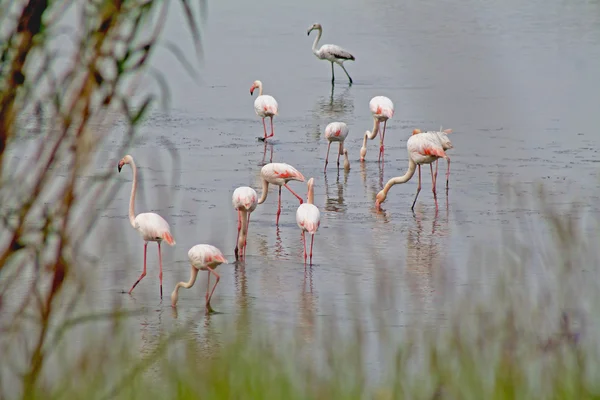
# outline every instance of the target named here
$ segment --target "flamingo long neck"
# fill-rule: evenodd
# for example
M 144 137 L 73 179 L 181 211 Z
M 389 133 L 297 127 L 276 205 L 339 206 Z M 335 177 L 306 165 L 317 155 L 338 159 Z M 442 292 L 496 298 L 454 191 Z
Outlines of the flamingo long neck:
M 350 163 L 348 153 L 347 151 L 344 151 L 344 168 L 345 170 L 349 170 L 350 168 Z
M 268 191 L 269 183 L 265 180 L 263 178 L 262 183 L 262 192 L 261 197 L 258 201 L 257 203 L 260 204 L 264 203 L 264 202 L 267 198 L 268 194 Z
M 387 182 L 383 190 L 384 194 L 387 196 L 388 191 L 390 190 L 393 185 L 405 183 L 411 179 L 415 172 L 417 166 L 415 162 L 409 157 L 409 167 L 407 172 L 403 176 L 392 178 Z
M 373 140 L 376 136 L 378 132 L 380 123 L 378 119 L 376 118 L 374 118 L 374 124 L 372 132 L 368 132 L 368 130 L 366 136 L 365 134 L 364 144 L 362 145 L 366 146 L 366 140 L 368 136 L 368 139 Z
M 312 50 L 314 54 L 318 56 L 319 54 L 317 46 L 320 39 L 322 35 L 322 29 L 321 28 L 317 29 L 318 32 L 317 37 L 316 37 L 314 42 L 313 43 Z
M 238 242 L 238 248 L 242 249 L 246 241 L 246 232 L 248 225 L 248 212 L 245 210 L 241 210 L 241 228 L 239 237 Z
M 197 269 L 193 266 L 191 266 L 191 269 L 190 278 L 188 282 L 181 282 L 177 283 L 171 297 L 172 299 L 172 303 L 174 306 L 177 302 L 178 296 L 178 291 L 180 287 L 187 288 L 185 289 L 192 287 L 194 284 L 196 280 L 199 270 Z
M 314 190 L 312 185 L 310 185 L 308 189 L 307 199 L 307 203 L 310 204 L 314 204 Z
M 134 207 L 135 203 L 135 198 L 137 186 L 137 168 L 133 159 L 132 158 L 130 163 L 133 173 L 133 180 L 131 193 L 130 197 L 129 212 L 129 219 L 131 224 L 135 229 L 135 211 Z
M 263 93 L 263 87 L 262 82 L 259 82 L 258 88 L 259 90 L 259 94 L 257 95 L 261 96 Z

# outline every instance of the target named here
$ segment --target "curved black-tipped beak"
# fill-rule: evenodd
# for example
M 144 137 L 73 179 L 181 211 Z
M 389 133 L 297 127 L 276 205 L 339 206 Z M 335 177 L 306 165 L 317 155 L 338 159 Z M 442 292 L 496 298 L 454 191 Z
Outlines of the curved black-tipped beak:
M 120 174 L 122 167 L 119 163 L 118 167 L 118 171 Z
M 310 35 L 311 30 L 308 30 L 307 32 L 307 36 Z

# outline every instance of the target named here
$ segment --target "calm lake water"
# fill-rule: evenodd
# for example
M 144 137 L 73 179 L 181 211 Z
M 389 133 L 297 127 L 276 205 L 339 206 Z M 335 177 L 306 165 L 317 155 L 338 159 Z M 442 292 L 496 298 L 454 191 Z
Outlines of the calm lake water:
M 221 278 L 211 305 L 223 314 L 211 316 L 212 330 L 250 308 L 258 321 L 301 327 L 332 315 L 332 307 L 343 322 L 348 308 L 357 302 L 346 287 L 348 277 L 357 281 L 363 302 L 377 296 L 384 281 L 398 294 L 385 311 L 391 326 L 402 326 L 411 318 L 428 318 L 436 310 L 436 273 L 441 271 L 458 291 L 467 274 L 464 266 L 474 245 L 493 245 L 503 225 L 512 226 L 517 211 L 501 203 L 497 183 L 502 176 L 520 184 L 523 196 L 535 192 L 533 182 L 545 182 L 553 191 L 552 203 L 567 203 L 576 197 L 593 212 L 598 208 L 597 174 L 600 92 L 597 85 L 600 66 L 600 2 L 592 1 L 535 0 L 531 1 L 343 1 L 284 3 L 271 0 L 262 2 L 226 1 L 211 2 L 204 30 L 205 55 L 199 84 L 194 82 L 168 50 L 157 51 L 153 65 L 164 73 L 171 88 L 171 110 L 150 115 L 131 151 L 141 172 L 136 212 L 155 211 L 169 221 L 177 246 L 163 246 L 165 298 L 160 302 L 158 290 L 158 257 L 155 243 L 148 246 L 148 274 L 131 297 L 120 292 L 129 289 L 142 270 L 144 244 L 127 219 L 132 174 L 128 166 L 118 175 L 116 146 L 105 151 L 122 186 L 87 244 L 101 258 L 94 275 L 96 291 L 88 294 L 97 308 L 109 308 L 117 301 L 131 308 L 143 307 L 148 312 L 137 318 L 136 330 L 142 348 L 182 321 L 197 319 L 193 333 L 204 337 L 207 323 L 203 314 L 206 273 L 202 273 L 193 289 L 181 291 L 176 317 L 171 313 L 169 295 L 176 282 L 188 279 L 187 250 L 197 243 L 215 244 L 233 262 L 237 215 L 230 202 L 235 187 L 249 184 L 260 193 L 260 170 L 265 149 L 267 160 L 289 163 L 315 182 L 315 203 L 321 211 L 321 227 L 315 238 L 314 266 L 304 271 L 300 233 L 294 218 L 298 201 L 284 188 L 279 229 L 274 226 L 278 192 L 272 187 L 267 201 L 252 214 L 245 266 L 223 265 L 218 268 Z M 438 179 L 439 211 L 435 211 L 428 168 L 423 169 L 423 188 L 413 214 L 410 208 L 416 189 L 416 178 L 391 190 L 380 214 L 373 209 L 375 196 L 389 178 L 405 174 L 407 166 L 406 141 L 414 128 L 435 130 L 441 126 L 454 129 L 449 197 L 444 197 L 444 179 Z M 373 127 L 368 100 L 377 95 L 388 96 L 395 104 L 395 115 L 387 124 L 385 163 L 377 163 L 378 139 L 369 142 L 366 164 L 357 162 L 364 131 Z M 306 29 L 316 21 L 323 25 L 321 44 L 340 44 L 357 58 L 345 65 L 355 82 L 350 88 L 342 70 L 336 67 L 336 85 L 332 89 L 330 65 L 310 53 L 315 31 L 307 38 Z M 272 146 L 256 141 L 262 134 L 261 120 L 255 115 L 249 89 L 255 79 L 263 81 L 265 94 L 273 95 L 280 105 Z M 348 174 L 330 162 L 326 175 L 323 170 L 327 142 L 322 135 L 328 122 L 345 121 L 351 130 L 346 142 L 352 166 Z M 165 38 L 178 43 L 196 60 L 183 15 L 172 7 Z M 291 181 L 292 189 L 306 197 L 306 184 Z M 178 152 L 175 164 L 164 139 Z M 535 204 L 521 212 L 537 214 Z M 441 161 L 441 177 L 447 164 Z

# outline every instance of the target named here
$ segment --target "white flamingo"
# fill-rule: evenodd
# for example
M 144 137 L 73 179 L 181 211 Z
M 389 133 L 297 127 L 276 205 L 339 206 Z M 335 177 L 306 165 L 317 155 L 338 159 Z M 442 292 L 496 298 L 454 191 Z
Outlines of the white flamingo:
M 138 280 L 134 283 L 129 292 L 130 295 L 136 286 L 146 275 L 146 258 L 148 241 L 157 242 L 158 246 L 158 251 L 160 270 L 159 274 L 160 284 L 160 295 L 162 299 L 162 279 L 163 275 L 162 270 L 161 241 L 164 240 L 173 247 L 176 243 L 171 234 L 169 225 L 166 220 L 156 213 L 141 213 L 136 216 L 134 207 L 137 184 L 137 168 L 131 155 L 127 155 L 118 162 L 118 169 L 119 173 L 125 164 L 130 164 L 133 171 L 133 181 L 130 199 L 129 210 L 129 219 L 131 224 L 140 234 L 144 241 L 144 264 L 142 273 Z
M 419 129 L 413 130 L 413 135 L 425 133 L 429 135 L 436 135 L 440 141 L 442 148 L 446 151 L 450 149 L 453 149 L 453 145 L 447 135 L 452 133 L 452 129 L 448 129 L 442 130 L 441 126 L 439 131 L 431 131 L 423 132 Z M 447 191 L 449 187 L 449 182 L 450 166 L 449 159 L 447 163 L 446 186 Z M 436 164 L 435 169 L 435 176 L 437 179 L 438 168 L 438 164 L 439 160 L 436 160 L 435 163 Z
M 206 297 L 206 303 L 205 305 L 207 313 L 215 312 L 210 305 L 210 301 L 217 285 L 221 277 L 213 270 L 223 263 L 228 263 L 220 250 L 212 245 L 204 244 L 200 244 L 192 247 L 188 252 L 188 256 L 191 266 L 191 274 L 188 282 L 181 282 L 177 283 L 171 295 L 172 307 L 176 307 L 178 300 L 178 291 L 180 287 L 188 289 L 194 285 L 199 270 L 208 271 L 208 276 Z M 212 274 L 216 277 L 216 281 L 209 295 L 210 281 L 210 275 Z
M 314 236 L 320 225 L 320 211 L 314 204 L 314 191 L 313 187 L 314 183 L 314 178 L 311 178 L 307 183 L 308 188 L 307 201 L 299 206 L 296 213 L 296 220 L 298 225 L 302 232 L 302 239 L 304 247 L 304 261 L 306 265 L 307 256 L 306 245 L 306 241 L 305 232 L 311 234 L 310 259 L 310 265 L 312 265 L 313 246 Z
M 334 68 L 334 63 L 338 64 L 345 72 L 351 85 L 353 83 L 352 79 L 343 65 L 344 62 L 350 60 L 354 61 L 355 57 L 350 53 L 339 46 L 328 44 L 322 45 L 318 50 L 317 47 L 318 43 L 322 35 L 322 26 L 318 23 L 314 23 L 308 30 L 307 35 L 310 35 L 310 32 L 314 30 L 318 30 L 318 34 L 313 44 L 312 49 L 313 52 L 317 58 L 331 62 L 332 76 L 332 85 L 335 81 Z
M 328 146 L 324 170 L 325 171 L 327 167 L 328 163 L 328 157 L 330 149 L 332 142 L 339 142 L 339 150 L 337 160 L 337 165 L 339 169 L 340 157 L 343 153 L 345 158 L 344 164 L 344 168 L 349 171 L 350 165 L 348 157 L 348 152 L 344 148 L 344 142 L 349 132 L 349 129 L 346 123 L 340 122 L 333 122 L 328 124 L 325 130 L 325 138 L 329 141 Z
M 238 212 L 238 233 L 236 242 L 236 246 L 234 252 L 237 261 L 238 259 L 238 249 L 241 253 L 241 257 L 245 259 L 246 242 L 250 219 L 250 214 L 256 209 L 258 197 L 256 192 L 252 187 L 243 186 L 235 189 L 232 196 L 232 203 L 234 207 Z
M 265 141 L 266 139 L 274 136 L 273 120 L 273 116 L 278 115 L 278 103 L 272 96 L 268 95 L 263 95 L 263 86 L 261 80 L 255 80 L 253 84 L 250 89 L 250 93 L 252 96 L 254 91 L 257 87 L 259 90 L 259 94 L 254 103 L 255 112 L 258 116 L 262 118 L 263 125 L 264 131 L 264 137 L 258 139 Z M 271 130 L 271 134 L 267 136 L 267 131 L 266 129 L 265 118 L 270 117 Z
M 384 139 L 387 120 L 393 117 L 394 111 L 394 106 L 392 101 L 388 97 L 382 96 L 375 96 L 370 100 L 369 107 L 374 119 L 374 126 L 372 132 L 366 131 L 365 134 L 362 147 L 360 151 L 360 160 L 364 161 L 367 150 L 366 146 L 367 144 L 367 139 L 371 140 L 375 138 L 378 132 L 380 133 L 380 147 L 379 160 L 382 160 L 384 149 Z M 379 126 L 382 121 L 384 123 L 383 132 L 379 132 Z
M 294 180 L 304 182 L 305 180 L 304 176 L 296 169 L 289 164 L 281 163 L 270 163 L 262 167 L 261 171 L 262 187 L 263 191 L 261 197 L 258 201 L 258 204 L 262 204 L 267 200 L 269 184 L 279 186 L 279 190 L 278 207 L 276 219 L 276 226 L 278 223 L 281 211 L 281 190 L 284 185 L 300 202 L 301 205 L 303 202 L 302 198 L 293 191 L 287 184 L 290 180 Z

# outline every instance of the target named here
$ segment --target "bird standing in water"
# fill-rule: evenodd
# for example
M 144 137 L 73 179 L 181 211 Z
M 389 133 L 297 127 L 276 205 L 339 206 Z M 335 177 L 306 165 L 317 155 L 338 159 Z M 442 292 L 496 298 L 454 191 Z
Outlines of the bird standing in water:
M 407 172 L 402 176 L 393 178 L 388 181 L 383 189 L 377 194 L 375 206 L 379 210 L 381 209 L 380 205 L 384 202 L 391 187 L 397 184 L 401 184 L 410 180 L 418 167 L 418 176 L 419 178 L 417 190 L 411 209 L 413 211 L 418 196 L 421 189 L 421 164 L 429 164 L 432 174 L 432 191 L 434 195 L 435 203 L 437 208 L 436 183 L 436 178 L 433 172 L 432 163 L 440 158 L 446 158 L 449 167 L 450 162 L 450 158 L 446 155 L 438 136 L 434 134 L 418 133 L 411 136 L 407 142 L 407 149 L 409 157 L 409 167 Z
M 282 186 L 285 186 L 292 194 L 297 197 L 302 205 L 303 201 L 302 198 L 293 191 L 287 184 L 290 180 L 294 180 L 304 182 L 305 180 L 304 176 L 297 170 L 289 164 L 281 163 L 270 163 L 262 167 L 261 171 L 262 187 L 263 191 L 261 197 L 258 201 L 258 204 L 262 204 L 267 199 L 269 184 L 271 184 L 279 186 L 279 191 L 278 208 L 276 220 L 276 224 L 278 225 L 279 218 L 281 211 L 281 192 Z
M 245 258 L 246 242 L 250 219 L 250 214 L 256 209 L 258 197 L 256 191 L 252 188 L 245 186 L 243 187 L 239 187 L 233 191 L 232 201 L 234 208 L 238 213 L 238 232 L 236 242 L 236 246 L 234 252 L 237 261 L 238 259 L 238 251 L 241 251 L 241 258 Z
M 166 220 L 156 213 L 142 213 L 135 216 L 135 200 L 137 185 L 137 168 L 131 155 L 127 155 L 118 162 L 118 169 L 119 173 L 125 164 L 130 164 L 133 171 L 133 180 L 129 206 L 129 219 L 131 224 L 140 234 L 144 241 L 144 262 L 143 271 L 138 280 L 134 283 L 129 292 L 130 295 L 136 286 L 146 275 L 146 258 L 148 241 L 157 242 L 158 246 L 158 251 L 160 271 L 159 273 L 160 287 L 160 295 L 162 299 L 162 276 L 163 278 L 162 267 L 161 242 L 163 240 L 173 247 L 176 243 L 171 234 L 169 225 Z
M 302 232 L 302 239 L 304 247 L 304 259 L 305 265 L 307 260 L 306 241 L 305 232 L 311 234 L 310 257 L 310 265 L 312 265 L 313 248 L 314 236 L 320 225 L 320 211 L 314 204 L 314 191 L 313 187 L 314 183 L 314 178 L 311 178 L 307 183 L 308 189 L 307 198 L 307 202 L 300 205 L 297 210 L 296 215 L 296 220 L 298 225 Z
M 394 106 L 392 101 L 388 98 L 384 96 L 377 96 L 372 98 L 369 104 L 369 107 L 373 117 L 374 125 L 372 132 L 366 131 L 365 134 L 362 147 L 360 151 L 360 161 L 364 161 L 367 150 L 366 146 L 367 144 L 367 140 L 372 140 L 376 137 L 378 132 L 380 133 L 380 146 L 379 161 L 382 160 L 384 152 L 384 143 L 385 131 L 388 119 L 392 118 L 394 113 Z M 381 121 L 384 124 L 382 132 L 379 132 L 379 128 Z
M 341 154 L 344 154 L 345 158 L 344 166 L 345 170 L 350 168 L 349 160 L 347 154 L 344 148 L 344 142 L 349 132 L 349 130 L 346 123 L 341 122 L 333 122 L 328 124 L 325 130 L 325 138 L 329 141 L 328 146 L 324 170 L 325 171 L 327 167 L 328 163 L 328 157 L 330 149 L 332 142 L 339 142 L 339 148 L 337 160 L 337 165 L 339 169 L 339 162 Z
M 312 49 L 313 52 L 317 58 L 331 62 L 332 78 L 332 85 L 335 81 L 334 68 L 334 63 L 338 64 L 343 70 L 347 76 L 351 85 L 353 83 L 352 79 L 346 70 L 343 64 L 346 61 L 350 60 L 354 61 L 355 57 L 347 51 L 340 47 L 340 46 L 328 44 L 322 45 L 318 50 L 317 47 L 318 43 L 322 35 L 322 27 L 320 23 L 315 23 L 308 29 L 307 36 L 314 30 L 318 30 L 318 34 L 313 44 Z
M 452 129 L 442 130 L 441 126 L 439 131 L 431 131 L 423 132 L 419 129 L 413 130 L 413 135 L 423 133 L 431 134 L 435 134 L 439 139 L 443 149 L 446 151 L 453 148 L 453 145 L 447 135 L 452 133 Z M 450 170 L 449 172 L 450 167 L 449 160 L 447 165 L 446 184 L 446 189 L 448 192 L 449 184 L 449 178 Z M 439 160 L 435 160 L 435 171 L 434 175 L 437 180 L 438 164 Z
M 272 96 L 268 95 L 263 95 L 263 86 L 261 80 L 255 80 L 253 84 L 250 89 L 250 93 L 252 96 L 254 91 L 257 87 L 259 90 L 259 94 L 254 103 L 255 112 L 258 116 L 262 118 L 263 125 L 264 131 L 264 137 L 259 139 L 266 142 L 266 139 L 274 136 L 273 120 L 273 116 L 278 115 L 278 103 Z M 270 117 L 271 130 L 271 134 L 267 136 L 267 131 L 266 129 L 265 118 Z
M 188 282 L 181 282 L 177 283 L 171 295 L 172 307 L 176 307 L 178 300 L 178 291 L 180 287 L 188 289 L 193 286 L 200 270 L 208 272 L 208 276 L 206 296 L 206 302 L 205 306 L 208 314 L 214 312 L 210 304 L 211 299 L 216 287 L 221 277 L 214 271 L 220 264 L 228 262 L 219 249 L 211 245 L 205 244 L 200 244 L 192 247 L 188 252 L 188 256 L 191 266 L 191 274 Z M 212 274 L 216 277 L 216 281 L 209 295 L 210 281 L 210 275 Z

